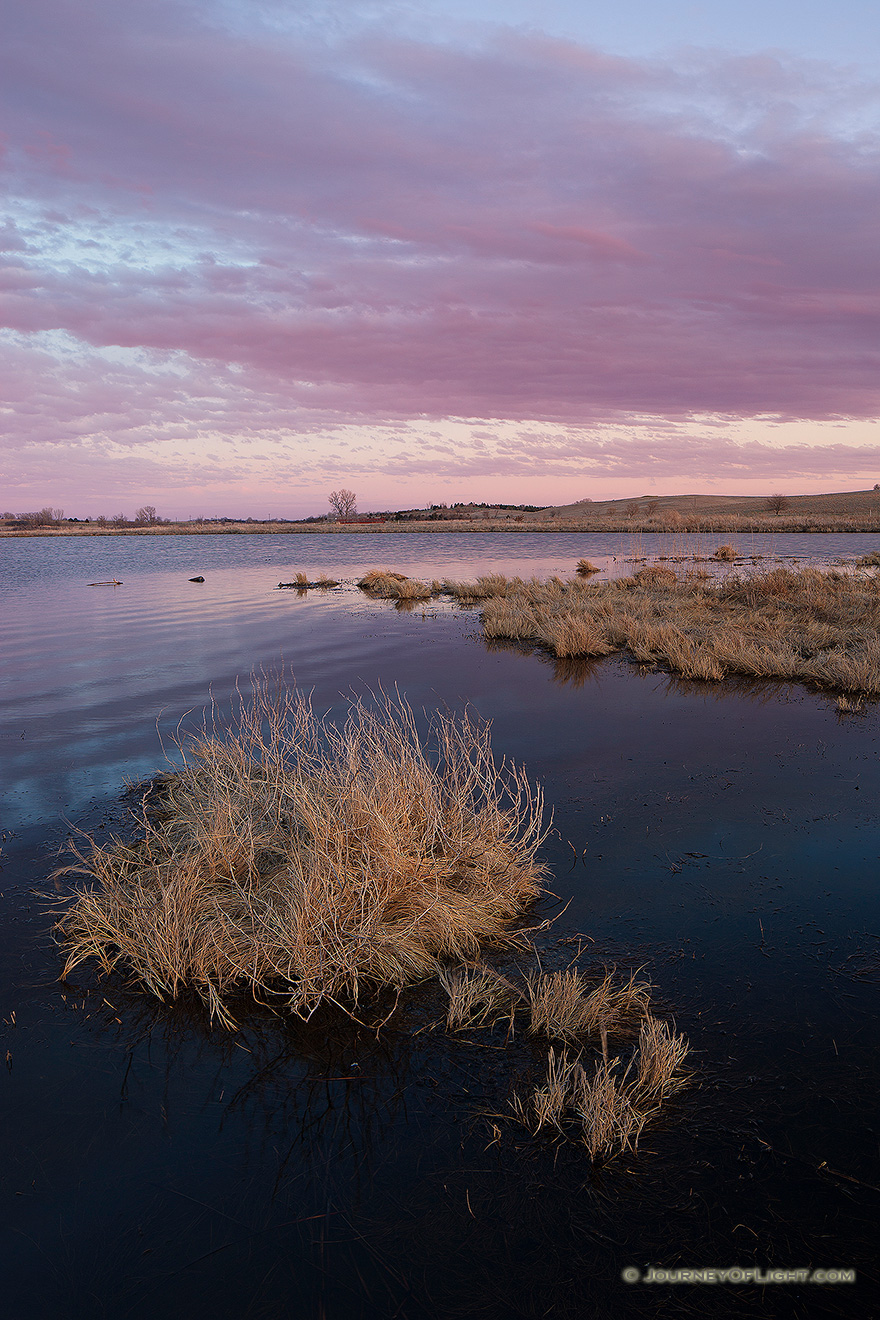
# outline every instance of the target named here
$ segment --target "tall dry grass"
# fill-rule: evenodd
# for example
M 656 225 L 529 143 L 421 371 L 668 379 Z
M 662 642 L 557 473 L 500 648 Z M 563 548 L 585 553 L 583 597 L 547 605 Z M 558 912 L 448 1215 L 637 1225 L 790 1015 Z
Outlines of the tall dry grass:
M 398 987 L 438 971 L 442 959 L 474 959 L 484 941 L 510 940 L 512 925 L 538 895 L 545 871 L 536 854 L 544 838 L 542 794 L 518 767 L 494 761 L 488 727 L 466 716 L 436 715 L 426 742 L 420 738 L 412 710 L 401 698 L 384 698 L 374 709 L 355 701 L 341 727 L 315 716 L 306 698 L 259 680 L 251 698 L 240 697 L 228 725 L 213 719 L 182 746 L 183 768 L 165 777 L 161 800 L 146 794 L 138 816 L 139 836 L 134 843 L 119 839 L 77 850 L 75 862 L 55 874 L 84 874 L 92 884 L 78 892 L 55 928 L 66 953 L 65 977 L 90 958 L 107 974 L 120 967 L 161 999 L 174 999 L 187 986 L 199 992 L 215 1019 L 232 1026 L 230 996 L 243 987 L 270 1003 L 307 1015 L 324 1000 L 355 1006 L 363 984 Z
M 512 1019 L 517 1005 L 523 998 L 521 991 L 508 979 L 484 963 L 473 966 L 462 966 L 442 969 L 438 978 L 448 997 L 446 1024 L 449 1030 L 491 1026 L 501 1017 Z
M 572 968 L 564 971 L 531 974 L 527 981 L 531 1032 L 562 1040 L 574 1041 L 598 1035 L 606 1053 L 608 1035 L 628 1035 L 649 1012 L 651 985 L 631 974 L 626 982 L 616 983 L 612 973 L 608 971 L 597 985 L 593 985 L 581 970 Z
M 487 639 L 510 639 L 546 646 L 558 657 L 598 657 L 624 649 L 644 665 L 662 664 L 686 678 L 716 680 L 732 675 L 796 680 L 845 693 L 880 695 L 880 577 L 870 572 L 783 568 L 711 579 L 699 573 L 679 576 L 666 565 L 647 565 L 630 577 L 592 583 L 578 577 L 568 582 L 512 579 L 494 583 L 491 593 L 470 584 L 445 583 L 444 587 L 464 603 L 481 602 L 484 633 Z
M 686 1041 L 665 1023 L 648 1015 L 642 1022 L 636 1049 L 626 1064 L 621 1058 L 597 1060 L 591 1074 L 576 1055 L 570 1055 L 567 1048 L 549 1050 L 546 1077 L 525 1100 L 516 1093 L 511 1100 L 515 1116 L 537 1134 L 548 1125 L 584 1144 L 594 1160 L 636 1146 L 645 1125 L 659 1114 L 666 1101 L 690 1080 L 683 1066 L 689 1050 Z
M 384 599 L 394 599 L 400 601 L 412 601 L 428 599 L 432 594 L 432 588 L 425 583 L 389 570 L 370 570 L 358 583 L 359 588 L 371 596 Z

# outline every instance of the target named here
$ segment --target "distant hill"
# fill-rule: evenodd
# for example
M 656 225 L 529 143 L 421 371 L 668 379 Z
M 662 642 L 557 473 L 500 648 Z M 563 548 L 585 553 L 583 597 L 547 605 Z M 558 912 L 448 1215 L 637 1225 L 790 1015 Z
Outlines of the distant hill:
M 536 519 L 551 517 L 575 518 L 613 515 L 626 518 L 633 506 L 637 506 L 637 516 L 643 518 L 673 510 L 685 517 L 689 515 L 718 516 L 735 515 L 757 517 L 774 516 L 767 506 L 768 495 L 754 496 L 712 495 L 708 494 L 648 495 L 617 500 L 582 502 L 545 509 L 532 516 Z M 791 516 L 820 515 L 853 515 L 876 514 L 880 508 L 880 490 L 870 490 L 794 495 L 786 495 L 785 514 Z
M 650 518 L 662 518 L 664 513 L 675 512 L 684 518 L 697 516 L 716 518 L 732 516 L 763 518 L 774 517 L 774 511 L 768 508 L 769 489 L 767 495 L 747 496 L 705 494 L 645 495 L 614 500 L 583 500 L 569 504 L 539 508 L 527 511 L 525 506 L 469 504 L 434 510 L 401 510 L 397 516 L 414 519 L 511 521 L 532 523 L 604 518 L 626 520 L 632 517 L 641 523 Z M 786 504 L 780 514 L 788 517 L 827 516 L 876 516 L 880 511 L 880 490 L 868 490 L 784 496 Z

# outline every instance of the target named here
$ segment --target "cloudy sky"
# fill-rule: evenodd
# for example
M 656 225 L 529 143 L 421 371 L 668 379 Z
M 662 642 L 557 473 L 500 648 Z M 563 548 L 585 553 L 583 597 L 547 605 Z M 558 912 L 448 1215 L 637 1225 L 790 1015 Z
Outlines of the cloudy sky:
M 880 479 L 880 151 L 880 32 L 874 0 L 615 0 L 374 0 L 2 0 L 0 163 L 4 209 L 0 230 L 0 511 L 62 505 L 70 515 L 128 512 L 147 501 L 169 516 L 323 513 L 331 487 L 353 487 L 363 509 L 471 499 L 542 503 L 681 490 L 751 493 L 865 488 Z

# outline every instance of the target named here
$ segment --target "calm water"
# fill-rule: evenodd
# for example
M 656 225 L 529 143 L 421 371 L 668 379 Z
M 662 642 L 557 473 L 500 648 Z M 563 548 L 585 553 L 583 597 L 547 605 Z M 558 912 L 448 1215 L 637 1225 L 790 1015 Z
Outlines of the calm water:
M 613 574 L 638 554 L 710 552 L 719 541 L 661 537 L 388 535 L 356 537 L 229 537 L 0 540 L 0 749 L 3 779 L 0 976 L 4 1316 L 371 1317 L 690 1314 L 872 1315 L 876 1282 L 872 1226 L 878 1199 L 876 972 L 880 951 L 877 709 L 841 718 L 832 699 L 783 685 L 689 685 L 616 660 L 580 666 L 481 642 L 478 614 L 435 603 L 407 613 L 364 600 L 350 583 L 368 567 L 392 567 L 422 577 L 568 573 L 583 554 Z M 523 1041 L 510 1054 L 424 1029 L 441 1011 L 431 988 L 416 991 L 380 1037 L 328 1018 L 307 1028 L 254 1014 L 234 1037 L 207 1030 L 197 1011 L 161 1009 L 117 983 L 63 990 L 44 904 L 34 898 L 71 830 L 107 831 L 124 825 L 123 785 L 162 766 L 161 742 L 214 694 L 222 708 L 237 677 L 283 664 L 320 709 L 343 715 L 347 696 L 397 684 L 416 708 L 470 705 L 493 722 L 494 745 L 543 781 L 556 828 L 547 846 L 555 894 L 538 915 L 563 911 L 541 945 L 547 965 L 565 965 L 582 933 L 596 960 L 643 967 L 694 1047 L 699 1081 L 631 1156 L 593 1177 L 583 1159 L 501 1122 L 497 1142 L 487 1115 L 507 1111 L 511 1069 L 527 1072 L 540 1057 Z M 857 1268 L 859 1285 L 698 1290 L 623 1285 L 620 1269 L 650 1265 Z M 749 537 L 743 554 L 852 559 L 876 547 L 876 536 Z M 339 576 L 341 589 L 302 596 L 275 588 L 300 569 Z M 122 587 L 87 586 L 115 576 Z

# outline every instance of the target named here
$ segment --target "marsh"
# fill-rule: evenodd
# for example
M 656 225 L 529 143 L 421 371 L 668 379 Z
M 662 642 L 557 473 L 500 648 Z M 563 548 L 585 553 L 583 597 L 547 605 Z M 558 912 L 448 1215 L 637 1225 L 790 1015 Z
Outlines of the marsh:
M 658 1293 L 621 1284 L 623 1267 L 725 1265 L 856 1267 L 856 1287 L 780 1289 L 745 1299 L 765 1314 L 848 1314 L 869 1308 L 878 1171 L 870 1099 L 877 1092 L 878 707 L 839 711 L 835 696 L 780 680 L 691 681 L 635 664 L 623 654 L 588 660 L 483 637 L 479 610 L 437 598 L 403 611 L 354 585 L 375 562 L 374 540 L 246 537 L 3 542 L 0 708 L 4 785 L 2 988 L 5 1312 L 12 1317 L 84 1316 L 385 1316 L 656 1315 Z M 449 999 L 435 979 L 404 995 L 380 1033 L 324 1006 L 306 1022 L 257 1007 L 237 1012 L 237 1031 L 218 1029 L 196 995 L 166 1007 L 116 974 L 106 980 L 82 967 L 64 984 L 44 892 L 69 840 L 103 839 L 131 828 L 131 785 L 175 765 L 174 736 L 196 727 L 206 702 L 228 715 L 236 678 L 283 664 L 319 714 L 340 723 L 352 698 L 400 689 L 424 732 L 437 710 L 490 720 L 494 753 L 524 766 L 554 814 L 541 854 L 550 891 L 533 913 L 543 971 L 649 980 L 658 1011 L 689 1039 L 695 1083 L 670 1099 L 669 1118 L 644 1133 L 637 1148 L 596 1169 L 580 1152 L 516 1123 L 511 1098 L 546 1075 L 547 1050 L 523 1029 L 509 1050 L 496 1035 L 441 1030 Z M 417 580 L 571 576 L 581 556 L 600 568 L 599 581 L 634 573 L 630 559 L 655 551 L 626 537 L 455 537 L 382 539 L 382 564 Z M 742 551 L 825 565 L 871 552 L 874 537 L 780 538 Z M 337 589 L 278 591 L 299 572 L 339 580 Z M 714 1289 L 716 1314 L 740 1315 L 745 1294 Z M 514 951 L 492 964 L 513 980 Z M 124 585 L 88 590 L 87 583 L 115 578 Z

